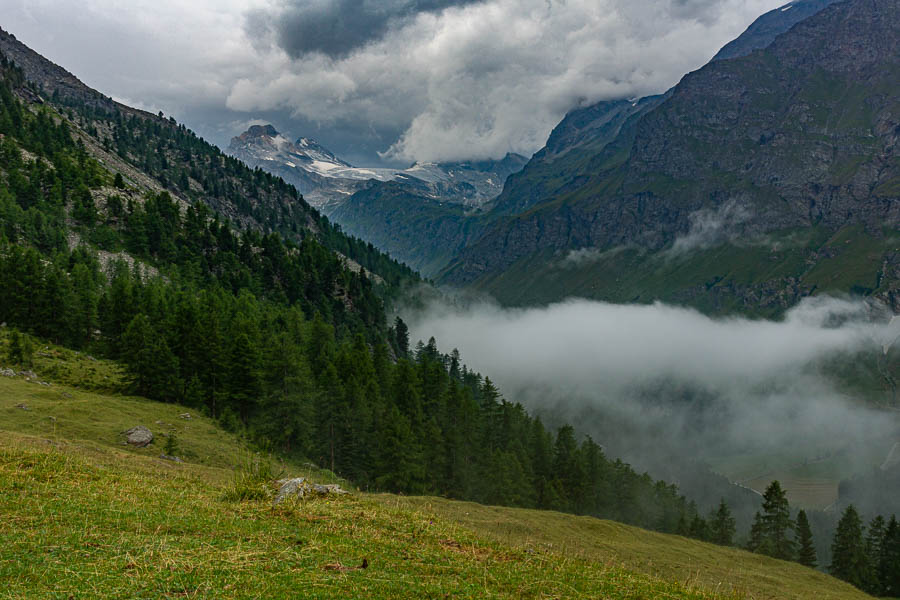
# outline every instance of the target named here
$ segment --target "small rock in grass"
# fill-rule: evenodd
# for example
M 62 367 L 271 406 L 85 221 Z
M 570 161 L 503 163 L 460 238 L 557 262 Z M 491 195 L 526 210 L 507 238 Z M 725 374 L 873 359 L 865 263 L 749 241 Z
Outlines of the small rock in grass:
M 0 369 L 0 375 L 7 377 L 15 377 L 16 375 L 15 371 L 11 369 Z
M 152 443 L 154 437 L 151 431 L 147 428 L 143 426 L 136 426 L 123 433 L 126 437 L 126 442 L 137 447 L 145 447 Z
M 290 497 L 301 498 L 312 494 L 325 495 L 341 495 L 350 493 L 336 484 L 321 485 L 312 483 L 303 477 L 289 479 L 283 479 L 276 482 L 281 486 L 275 498 L 274 503 L 276 505 Z
M 172 461 L 178 463 L 184 463 L 184 462 L 181 458 L 174 456 L 170 456 L 165 454 L 161 454 L 160 457 L 162 459 Z
M 26 404 L 22 403 L 19 404 L 15 407 L 25 411 L 29 411 L 31 410 Z
M 188 420 L 192 418 L 190 414 L 188 413 L 183 413 L 178 416 L 182 419 Z

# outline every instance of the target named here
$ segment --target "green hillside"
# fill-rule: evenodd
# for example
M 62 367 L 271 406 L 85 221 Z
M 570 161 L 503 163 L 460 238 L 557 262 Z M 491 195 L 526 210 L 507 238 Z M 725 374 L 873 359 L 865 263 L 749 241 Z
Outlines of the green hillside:
M 807 295 L 827 293 L 852 293 L 865 296 L 887 294 L 893 284 L 885 275 L 885 255 L 893 256 L 900 248 L 900 232 L 886 228 L 876 237 L 859 226 L 848 226 L 834 232 L 822 228 L 790 229 L 746 240 L 695 248 L 686 253 L 670 249 L 657 252 L 626 246 L 606 250 L 587 248 L 571 251 L 546 251 L 520 260 L 505 271 L 485 277 L 473 286 L 477 289 L 488 292 L 505 304 L 520 306 L 549 303 L 559 299 L 561 289 L 569 295 L 618 303 L 649 303 L 657 300 L 692 306 L 708 314 L 739 313 L 770 317 L 778 316 Z
M 791 563 L 605 521 L 550 512 L 499 508 L 432 498 L 365 494 L 285 503 L 274 508 L 268 498 L 235 503 L 223 499 L 252 460 L 265 463 L 266 457 L 253 457 L 241 440 L 186 408 L 139 398 L 92 392 L 53 382 L 48 386 L 20 377 L 0 377 L 0 503 L 5 525 L 0 532 L 0 598 L 191 597 L 196 598 L 289 597 L 622 598 L 865 598 L 862 593 L 825 575 Z M 158 438 L 144 450 L 122 444 L 122 431 L 140 423 L 150 427 Z M 331 481 L 332 475 L 292 462 L 276 464 L 273 471 Z M 176 435 L 184 464 L 158 458 L 168 434 Z M 91 360 L 82 355 L 65 357 L 70 374 L 85 373 Z M 104 378 L 103 363 L 88 376 Z

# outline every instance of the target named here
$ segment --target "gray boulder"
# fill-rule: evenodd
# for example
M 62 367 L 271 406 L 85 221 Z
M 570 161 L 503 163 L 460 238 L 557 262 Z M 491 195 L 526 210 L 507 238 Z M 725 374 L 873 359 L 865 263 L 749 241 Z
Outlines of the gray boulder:
M 299 478 L 283 479 L 277 482 L 280 486 L 275 498 L 274 503 L 276 505 L 289 498 L 299 499 L 311 495 L 341 495 L 350 493 L 336 484 L 332 484 L 324 485 L 311 483 L 304 476 Z
M 126 437 L 126 443 L 138 447 L 145 447 L 152 443 L 154 437 L 151 431 L 147 428 L 143 426 L 136 426 L 123 433 Z

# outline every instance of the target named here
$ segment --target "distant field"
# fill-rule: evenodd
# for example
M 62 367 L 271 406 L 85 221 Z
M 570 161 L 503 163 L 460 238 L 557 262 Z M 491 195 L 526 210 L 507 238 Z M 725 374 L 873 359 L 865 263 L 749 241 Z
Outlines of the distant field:
M 789 502 L 793 506 L 809 509 L 817 509 L 824 510 L 838 500 L 838 481 L 834 479 L 812 479 L 795 477 L 789 473 L 775 473 L 769 476 L 752 480 L 744 484 L 755 490 L 763 492 L 773 480 L 778 480 L 786 491 Z
M 839 482 L 881 464 L 896 442 L 894 437 L 865 439 L 865 446 L 854 446 L 852 450 L 844 443 L 837 443 L 830 449 L 821 448 L 799 449 L 787 454 L 772 454 L 750 453 L 741 456 L 721 457 L 710 462 L 715 470 L 744 485 L 762 493 L 772 480 L 778 480 L 785 489 L 792 506 L 809 509 L 823 509 L 832 505 L 838 498 L 838 488 Z

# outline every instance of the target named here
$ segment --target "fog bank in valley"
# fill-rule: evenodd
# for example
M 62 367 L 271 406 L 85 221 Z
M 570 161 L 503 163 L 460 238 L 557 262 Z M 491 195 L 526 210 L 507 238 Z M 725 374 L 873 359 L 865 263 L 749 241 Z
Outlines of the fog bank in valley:
M 783 455 L 810 461 L 835 452 L 848 453 L 863 467 L 871 463 L 873 442 L 883 446 L 900 432 L 894 414 L 868 408 L 851 392 L 840 390 L 831 374 L 851 359 L 873 366 L 888 359 L 882 347 L 896 338 L 898 321 L 889 326 L 889 316 L 862 302 L 829 298 L 807 299 L 778 321 L 707 317 L 693 310 L 664 305 L 616 305 L 576 299 L 541 308 L 505 309 L 489 303 L 455 305 L 433 303 L 427 309 L 408 313 L 413 341 L 434 336 L 443 352 L 458 348 L 466 365 L 493 378 L 509 401 L 518 401 L 547 418 L 572 421 L 611 452 L 650 469 L 673 457 L 722 464 L 723 457 Z

